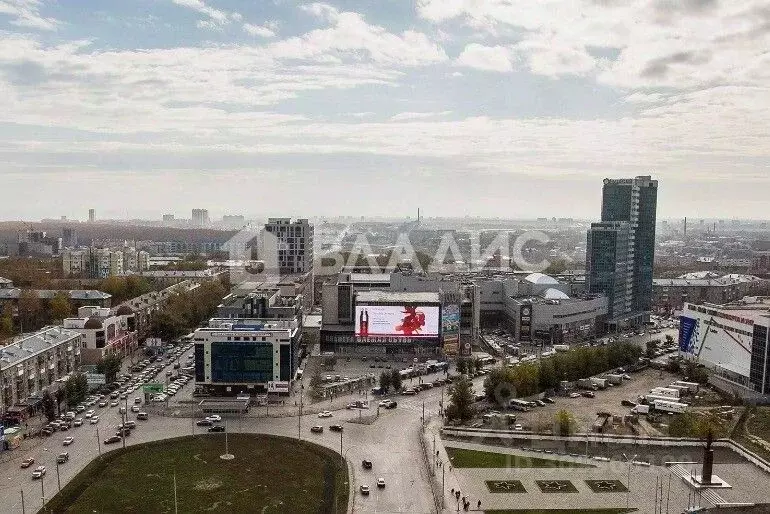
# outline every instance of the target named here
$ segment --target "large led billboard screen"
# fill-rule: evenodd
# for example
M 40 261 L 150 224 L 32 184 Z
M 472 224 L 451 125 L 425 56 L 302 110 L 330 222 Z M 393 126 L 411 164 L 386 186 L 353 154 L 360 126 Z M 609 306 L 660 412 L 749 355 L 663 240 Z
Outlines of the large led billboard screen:
M 426 306 L 406 305 L 402 306 L 384 305 L 356 305 L 355 336 L 360 337 L 382 336 L 415 338 L 420 337 L 438 337 L 440 319 L 438 306 Z

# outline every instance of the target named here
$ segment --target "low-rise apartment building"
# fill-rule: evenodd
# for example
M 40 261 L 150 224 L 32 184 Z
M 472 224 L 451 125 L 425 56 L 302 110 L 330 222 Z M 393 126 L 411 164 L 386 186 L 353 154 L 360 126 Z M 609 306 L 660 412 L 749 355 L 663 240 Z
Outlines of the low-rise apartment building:
M 89 306 L 78 309 L 78 317 L 64 319 L 63 324 L 64 328 L 79 332 L 82 336 L 82 363 L 87 364 L 95 364 L 105 357 L 111 355 L 116 355 L 122 358 L 129 354 L 138 348 L 138 337 L 134 313 L 119 314 L 114 313 L 108 308 Z

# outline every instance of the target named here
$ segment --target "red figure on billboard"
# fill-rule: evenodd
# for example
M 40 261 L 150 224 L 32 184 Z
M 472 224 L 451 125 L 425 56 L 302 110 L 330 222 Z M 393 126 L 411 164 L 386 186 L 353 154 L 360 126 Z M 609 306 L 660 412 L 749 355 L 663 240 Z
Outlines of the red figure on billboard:
M 419 335 L 420 330 L 425 326 L 425 314 L 421 311 L 417 311 L 417 307 L 411 306 L 405 306 L 403 312 L 405 315 L 402 320 L 400 325 L 395 327 L 397 331 L 406 335 Z
M 360 336 L 368 336 L 368 327 L 369 317 L 368 310 L 363 310 L 360 315 L 359 328 Z

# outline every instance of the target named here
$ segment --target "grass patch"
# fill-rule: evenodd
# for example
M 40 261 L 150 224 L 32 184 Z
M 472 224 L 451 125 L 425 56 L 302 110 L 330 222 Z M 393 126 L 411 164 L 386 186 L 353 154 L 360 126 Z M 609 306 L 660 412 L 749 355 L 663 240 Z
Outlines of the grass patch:
M 626 509 L 622 508 L 617 509 L 613 508 L 609 508 L 607 509 L 532 509 L 510 510 L 484 510 L 485 514 L 624 514 L 637 511 L 639 509 L 633 508 Z
M 527 493 L 521 481 L 515 480 L 498 480 L 496 481 L 485 481 L 488 489 L 491 493 Z
M 75 513 L 112 512 L 137 513 L 174 513 L 173 475 L 176 475 L 178 512 L 263 513 L 307 513 L 330 512 L 346 513 L 348 499 L 347 468 L 335 452 L 313 444 L 288 438 L 251 434 L 229 434 L 229 449 L 237 458 L 227 461 L 218 458 L 224 451 L 223 436 L 211 434 L 158 441 L 117 449 L 93 461 L 47 504 L 49 511 Z
M 577 493 L 578 491 L 576 487 L 568 480 L 536 480 L 535 482 L 543 493 Z
M 516 455 L 458 448 L 448 447 L 446 449 L 452 464 L 455 468 L 591 468 L 595 466 L 575 462 Z
M 620 493 L 628 491 L 625 485 L 618 480 L 584 480 L 594 493 Z

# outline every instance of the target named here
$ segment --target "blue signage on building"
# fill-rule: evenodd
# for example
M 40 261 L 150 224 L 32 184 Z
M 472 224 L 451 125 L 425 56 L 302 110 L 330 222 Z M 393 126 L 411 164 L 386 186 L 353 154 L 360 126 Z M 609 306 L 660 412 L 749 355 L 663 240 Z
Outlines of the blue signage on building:
M 679 340 L 679 349 L 683 352 L 692 354 L 694 351 L 697 338 L 696 332 L 698 321 L 692 318 L 682 316 L 680 317 Z

